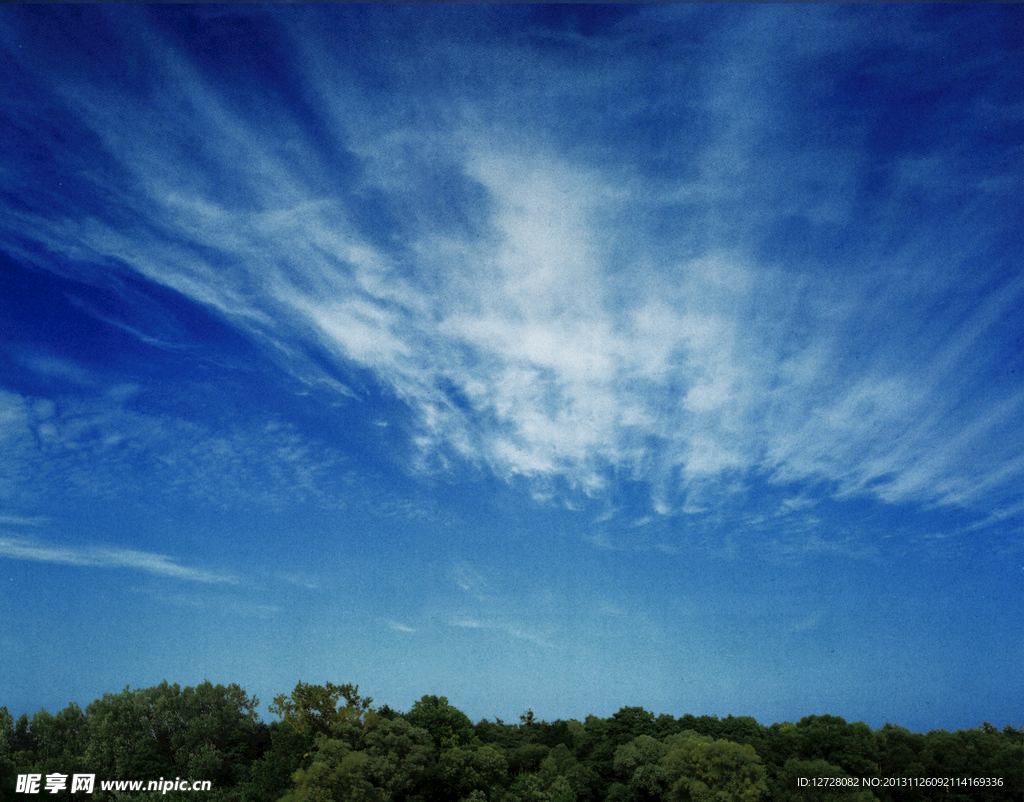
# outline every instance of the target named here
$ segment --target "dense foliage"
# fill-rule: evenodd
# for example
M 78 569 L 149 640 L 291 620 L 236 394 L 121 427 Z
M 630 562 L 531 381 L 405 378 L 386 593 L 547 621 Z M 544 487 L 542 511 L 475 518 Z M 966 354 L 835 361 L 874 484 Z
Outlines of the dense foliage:
M 155 687 L 106 695 L 83 710 L 73 703 L 54 716 L 44 710 L 15 719 L 0 707 L 0 800 L 31 798 L 15 793 L 18 774 L 87 773 L 114 780 L 177 778 L 212 781 L 212 791 L 197 795 L 211 802 L 794 802 L 1012 801 L 1024 799 L 1024 727 L 998 729 L 986 723 L 974 730 L 920 734 L 888 724 L 877 730 L 827 714 L 765 727 L 750 717 L 656 716 L 640 707 L 624 707 L 609 718 L 545 722 L 527 710 L 516 724 L 484 720 L 475 725 L 444 697 L 424 696 L 404 715 L 359 695 L 358 686 L 298 684 L 291 694 L 277 696 L 269 708 L 282 719 L 266 725 L 255 714 L 258 702 L 237 685 L 180 688 L 165 682 Z M 196 799 L 197 792 L 105 792 L 97 785 L 93 794 L 45 793 L 46 799 Z M 1001 782 L 937 787 L 928 778 Z

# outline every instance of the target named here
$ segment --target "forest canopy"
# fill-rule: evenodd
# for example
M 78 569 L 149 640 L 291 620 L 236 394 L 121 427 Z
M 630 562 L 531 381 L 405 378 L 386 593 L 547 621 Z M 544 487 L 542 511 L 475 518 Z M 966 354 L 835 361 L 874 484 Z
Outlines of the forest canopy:
M 640 707 L 624 707 L 608 718 L 545 722 L 528 709 L 514 722 L 484 719 L 475 724 L 444 696 L 425 695 L 403 714 L 360 694 L 358 685 L 298 683 L 291 693 L 277 695 L 268 709 L 279 718 L 266 724 L 257 713 L 259 703 L 236 684 L 181 687 L 163 682 L 158 686 L 105 695 L 82 709 L 75 703 L 54 715 L 44 709 L 17 719 L 0 706 L 0 801 L 29 798 L 18 792 L 18 776 L 95 774 L 93 792 L 72 791 L 70 783 L 47 799 L 195 799 L 197 791 L 131 791 L 103 789 L 100 781 L 209 780 L 212 788 L 199 796 L 217 802 L 786 802 L 1019 801 L 1024 793 L 1024 727 L 983 725 L 974 730 L 917 732 L 888 723 L 880 729 L 827 714 L 764 726 L 749 716 L 656 715 Z

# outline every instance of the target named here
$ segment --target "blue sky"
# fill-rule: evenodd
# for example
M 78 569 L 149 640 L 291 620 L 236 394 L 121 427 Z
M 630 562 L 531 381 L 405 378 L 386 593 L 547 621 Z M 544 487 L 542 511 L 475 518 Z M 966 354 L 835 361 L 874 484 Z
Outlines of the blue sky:
M 300 681 L 354 683 L 377 701 L 404 710 L 425 693 L 443 694 L 472 718 L 580 718 L 638 704 L 658 714 L 752 715 L 765 725 L 817 713 L 921 730 L 1024 723 L 1024 547 L 1024 332 L 1020 232 L 1024 191 L 1021 12 L 1015 6 L 113 6 L 5 6 L 0 16 L 0 428 L 0 701 L 17 715 L 160 682 L 238 682 L 265 704 Z

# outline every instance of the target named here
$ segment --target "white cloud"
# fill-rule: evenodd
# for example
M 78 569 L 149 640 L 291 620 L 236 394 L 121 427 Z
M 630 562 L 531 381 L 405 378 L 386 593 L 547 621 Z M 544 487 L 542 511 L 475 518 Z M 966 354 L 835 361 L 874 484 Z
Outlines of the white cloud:
M 883 312 L 864 307 L 864 286 L 819 286 L 807 275 L 796 288 L 723 247 L 707 258 L 678 262 L 650 243 L 617 254 L 642 261 L 612 266 L 604 245 L 613 234 L 598 227 L 637 200 L 620 180 L 573 167 L 541 151 L 495 153 L 478 146 L 464 168 L 489 191 L 494 207 L 491 234 L 472 243 L 432 235 L 416 243 L 419 272 L 431 280 L 416 288 L 389 257 L 327 218 L 328 205 L 307 205 L 247 220 L 243 214 L 209 210 L 188 216 L 189 237 L 259 271 L 227 274 L 186 251 L 171 254 L 131 241 L 123 233 L 95 226 L 85 237 L 92 248 L 128 259 L 143 272 L 221 310 L 238 324 L 288 350 L 290 338 L 313 337 L 337 357 L 372 369 L 415 411 L 419 428 L 412 440 L 433 467 L 449 465 L 445 450 L 494 469 L 500 476 L 563 477 L 580 492 L 603 493 L 607 468 L 622 469 L 672 491 L 654 495 L 658 510 L 666 514 L 686 484 L 753 469 L 767 469 L 782 481 L 826 479 L 848 493 L 870 492 L 892 502 L 975 498 L 996 473 L 1014 479 L 989 459 L 967 467 L 957 453 L 987 442 L 1012 413 L 990 410 L 950 438 L 943 416 L 958 400 L 940 381 L 965 368 L 970 343 L 980 339 L 1016 293 L 977 314 L 960 339 L 915 372 L 897 372 L 898 348 L 848 372 L 847 345 L 836 338 L 860 314 L 881 330 L 894 325 Z M 165 211 L 183 203 L 171 196 L 154 213 L 177 228 L 186 222 Z M 470 407 L 457 407 L 438 387 L 441 379 L 460 390 Z M 302 196 L 303 178 L 295 174 L 291 180 L 290 196 Z M 801 297 L 816 311 L 810 316 L 792 311 Z M 36 434 L 47 443 L 60 433 L 42 425 Z M 613 274 L 624 269 L 632 278 L 625 292 Z M 296 374 L 310 382 L 317 370 L 297 364 Z M 241 286 L 253 282 L 264 291 L 246 297 Z M 1019 393 L 1004 402 L 1014 409 L 1024 398 Z
M 109 548 L 94 546 L 79 548 L 55 545 L 21 537 L 0 537 L 0 556 L 12 559 L 86 567 L 125 568 L 171 578 L 204 583 L 238 583 L 237 578 L 181 565 L 166 555 L 121 548 Z
M 796 497 L 788 498 L 782 500 L 780 505 L 779 514 L 785 514 L 798 511 L 816 505 L 816 501 L 805 496 L 800 496 Z
M 283 581 L 296 586 L 301 587 L 307 590 L 318 590 L 322 586 L 319 582 L 304 574 L 286 573 L 277 575 Z
M 505 621 L 483 620 L 468 618 L 459 618 L 451 621 L 451 626 L 464 629 L 479 630 L 497 630 L 519 640 L 523 640 L 547 648 L 554 648 L 554 644 L 547 639 L 516 624 Z
M 0 526 L 15 526 L 38 527 L 46 525 L 50 519 L 44 516 L 0 515 Z
M 492 594 L 491 586 L 480 571 L 466 563 L 460 562 L 453 565 L 449 573 L 451 578 L 459 588 L 480 600 L 490 598 Z
M 805 632 L 815 629 L 820 623 L 824 616 L 823 611 L 815 611 L 798 621 L 791 626 L 791 631 L 796 632 Z
M 587 533 L 583 536 L 583 540 L 599 550 L 610 551 L 618 550 L 619 546 L 613 541 L 608 533 L 605 529 L 601 528 Z
M 774 145 L 775 133 L 797 126 L 765 95 L 793 43 L 810 59 L 877 36 L 848 21 L 842 46 L 820 36 L 837 20 L 825 12 L 770 15 L 783 40 L 764 36 L 765 17 L 754 11 L 722 39 L 721 60 L 697 66 L 695 110 L 718 121 L 708 140 L 682 140 L 689 177 L 644 177 L 640 158 L 624 151 L 611 166 L 585 147 L 575 151 L 549 133 L 524 131 L 515 116 L 492 118 L 472 92 L 441 115 L 441 129 L 409 127 L 387 106 L 364 108 L 332 78 L 348 68 L 310 40 L 299 45 L 309 67 L 307 92 L 321 107 L 331 148 L 350 147 L 361 160 L 357 188 L 324 182 L 316 143 L 289 129 L 289 145 L 309 158 L 289 160 L 275 144 L 277 135 L 239 114 L 186 60 L 152 36 L 140 44 L 167 87 L 151 109 L 119 104 L 69 76 L 56 89 L 134 179 L 134 195 L 124 201 L 153 225 L 132 229 L 95 219 L 70 222 L 21 215 L 17 225 L 55 251 L 77 258 L 123 261 L 147 278 L 183 292 L 280 354 L 280 364 L 311 388 L 353 393 L 301 353 L 311 340 L 339 361 L 368 369 L 414 411 L 416 467 L 444 470 L 455 456 L 488 467 L 501 477 L 561 478 L 579 493 L 604 493 L 610 471 L 649 482 L 653 509 L 665 516 L 687 505 L 687 491 L 704 482 L 758 470 L 780 481 L 826 481 L 842 493 L 869 493 L 889 502 L 969 502 L 1019 481 L 1020 435 L 1011 429 L 1024 395 L 1004 385 L 991 399 L 971 398 L 986 382 L 974 359 L 1021 294 L 1021 282 L 988 294 L 951 334 L 929 314 L 960 280 L 965 252 L 933 254 L 915 243 L 863 254 L 852 247 L 822 266 L 809 259 L 777 266 L 759 263 L 750 244 L 787 215 L 842 233 L 857 212 L 850 200 L 866 153 L 818 138 L 808 146 Z M 419 176 L 437 169 L 480 190 L 477 232 L 457 234 L 419 223 L 440 202 Z M 584 105 L 630 85 L 634 55 L 615 50 L 600 79 L 578 88 L 578 77 L 547 61 L 545 89 L 522 100 L 556 107 L 560 90 Z M 402 228 L 394 248 L 378 243 L 354 222 L 358 193 L 371 189 L 391 201 Z M 940 149 L 894 166 L 897 184 L 943 193 L 951 155 Z M 42 443 L 78 442 L 55 422 L 33 429 Z M 477 66 L 515 57 L 516 50 L 491 56 L 446 42 Z M 228 174 L 248 201 L 237 202 L 205 175 Z M 35 369 L 80 382 L 71 366 L 43 362 Z M 642 221 L 647 214 L 669 221 L 680 234 L 660 234 Z M 893 240 L 874 220 L 863 220 L 859 236 Z M 19 425 L 10 406 L 0 408 L 0 437 Z M 181 138 L 152 121 L 180 120 Z M 441 385 L 462 395 L 456 404 Z
M 299 436 L 294 426 L 273 421 L 239 422 L 235 427 L 215 429 L 177 416 L 151 414 L 111 402 L 109 394 L 97 398 L 59 397 L 56 401 L 0 392 L 0 445 L 5 455 L 6 471 L 0 474 L 0 498 L 23 507 L 60 488 L 69 498 L 85 496 L 93 500 L 123 497 L 123 477 L 130 476 L 133 488 L 141 492 L 147 488 L 161 495 L 210 499 L 219 505 L 228 497 L 240 502 L 279 506 L 284 500 L 317 498 L 325 506 L 340 503 L 330 487 L 349 480 L 338 471 L 341 457 Z

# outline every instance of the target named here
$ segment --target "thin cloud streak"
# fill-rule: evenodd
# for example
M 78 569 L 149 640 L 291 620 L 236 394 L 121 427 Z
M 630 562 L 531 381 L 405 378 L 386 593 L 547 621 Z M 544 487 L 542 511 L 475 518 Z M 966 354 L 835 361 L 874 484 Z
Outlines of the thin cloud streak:
M 0 515 L 0 526 L 15 526 L 38 527 L 45 526 L 49 521 L 48 517 L 40 516 L 32 516 Z
M 518 640 L 523 640 L 548 649 L 556 647 L 551 642 L 512 623 L 500 621 L 462 618 L 450 622 L 450 626 L 462 629 L 479 630 L 496 630 L 504 633 Z
M 20 537 L 0 537 L 0 556 L 10 559 L 49 563 L 82 567 L 123 568 L 175 579 L 205 583 L 219 583 L 238 584 L 238 578 L 180 565 L 171 558 L 165 555 L 128 549 L 93 546 L 85 548 L 76 548 L 56 545 Z

